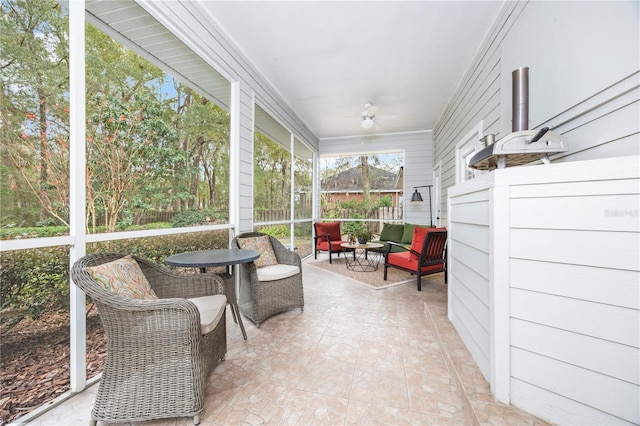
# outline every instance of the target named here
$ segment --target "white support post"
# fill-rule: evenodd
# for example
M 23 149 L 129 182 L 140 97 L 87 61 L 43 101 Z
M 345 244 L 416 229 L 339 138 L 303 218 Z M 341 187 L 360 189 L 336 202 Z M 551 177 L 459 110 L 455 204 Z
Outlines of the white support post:
M 448 231 L 447 238 L 448 239 L 447 244 L 447 269 L 444 274 L 447 274 L 447 318 L 451 323 L 453 320 L 452 315 L 453 311 L 452 310 L 453 288 L 454 283 L 451 275 L 450 270 L 452 263 L 452 245 L 453 241 L 452 236 L 452 209 L 451 198 L 448 191 L 447 196 L 447 222 L 446 226 Z
M 70 200 L 70 236 L 75 239 L 70 249 L 70 267 L 86 253 L 85 207 L 86 183 L 86 145 L 85 78 L 85 0 L 70 0 L 69 5 L 69 47 L 70 107 L 70 180 L 69 184 Z M 70 386 L 72 392 L 80 392 L 86 385 L 86 316 L 85 312 L 86 296 L 76 285 L 70 282 Z
M 240 84 L 237 80 L 231 83 L 230 116 L 230 147 L 229 198 L 229 220 L 233 227 L 233 235 L 229 235 L 229 245 L 233 237 L 239 233 L 240 208 L 240 204 L 239 200 L 240 196 L 239 191 L 240 186 L 239 182 L 240 166 L 240 118 L 241 114 L 240 109 L 241 105 L 240 100 Z
M 497 400 L 506 404 L 510 404 L 510 343 L 509 252 L 509 186 L 500 182 L 498 172 L 496 170 L 495 185 L 490 191 L 490 229 L 494 229 L 490 234 L 489 297 L 489 310 L 491 314 L 489 327 L 490 341 L 490 387 Z
M 295 234 L 295 213 L 294 209 L 295 201 L 294 203 L 295 197 L 295 137 L 292 132 L 290 135 L 290 159 L 291 163 L 290 172 L 291 172 L 290 179 L 290 242 L 290 250 L 293 251 L 295 250 L 294 240 Z

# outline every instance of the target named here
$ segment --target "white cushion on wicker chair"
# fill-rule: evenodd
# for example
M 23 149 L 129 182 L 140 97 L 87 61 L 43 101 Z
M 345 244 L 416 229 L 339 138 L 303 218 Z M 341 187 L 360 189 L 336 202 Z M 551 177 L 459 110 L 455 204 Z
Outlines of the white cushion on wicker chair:
M 187 299 L 195 304 L 200 314 L 201 332 L 204 335 L 215 329 L 215 328 L 222 317 L 225 313 L 226 303 L 226 296 L 222 295 L 208 295 L 210 296 L 205 296 Z
M 275 264 L 277 265 L 266 266 L 256 269 L 257 274 L 259 282 L 273 281 L 282 279 L 293 276 L 301 272 L 298 266 L 283 264 Z

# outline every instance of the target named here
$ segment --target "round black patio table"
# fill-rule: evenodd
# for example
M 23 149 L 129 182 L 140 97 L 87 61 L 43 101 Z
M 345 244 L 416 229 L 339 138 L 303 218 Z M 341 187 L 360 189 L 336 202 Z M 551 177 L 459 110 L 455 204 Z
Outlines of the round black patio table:
M 206 267 L 229 266 L 237 264 L 248 263 L 253 261 L 260 257 L 260 253 L 252 250 L 236 249 L 218 249 L 216 250 L 209 250 L 195 251 L 176 254 L 168 257 L 165 261 L 168 265 L 179 267 L 195 267 L 200 268 L 201 272 L 206 272 Z
M 219 249 L 215 250 L 206 250 L 181 253 L 170 256 L 165 259 L 166 264 L 177 267 L 185 267 L 200 268 L 201 273 L 205 273 L 207 267 L 229 266 L 251 262 L 260 257 L 260 253 L 252 250 L 238 249 Z M 230 274 L 224 277 L 225 286 L 225 290 L 232 312 L 234 319 L 240 326 L 244 339 L 247 340 L 246 332 L 241 317 L 237 301 L 235 286 L 235 281 Z

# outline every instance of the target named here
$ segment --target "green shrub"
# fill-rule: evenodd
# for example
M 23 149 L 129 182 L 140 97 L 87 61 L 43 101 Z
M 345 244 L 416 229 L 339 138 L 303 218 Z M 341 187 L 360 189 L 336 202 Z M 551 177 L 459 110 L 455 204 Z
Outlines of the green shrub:
M 207 223 L 207 213 L 197 210 L 190 210 L 188 211 L 180 212 L 173 217 L 172 222 L 172 227 L 182 227 L 198 225 L 203 225 Z
M 1 306 L 0 325 L 12 327 L 24 318 L 28 317 L 36 319 L 45 312 L 60 311 L 69 311 L 69 246 L 64 246 L 19 250 L 0 253 L 0 280 Z M 228 247 L 228 230 L 212 230 L 212 231 L 109 241 L 88 244 L 86 253 L 105 252 L 114 252 L 139 256 L 161 264 L 169 256 L 180 252 L 224 248 Z
M 66 226 L 50 226 L 48 227 L 30 227 L 26 228 L 14 227 L 7 227 L 0 229 L 0 239 L 5 240 L 27 238 L 36 238 L 69 235 L 69 228 Z
M 142 225 L 132 225 L 130 226 L 125 230 L 130 231 L 146 230 L 157 229 L 168 229 L 172 228 L 172 224 L 167 222 L 153 222 L 155 223 L 150 223 Z
M 110 252 L 130 254 L 148 259 L 158 263 L 163 263 L 167 256 L 182 252 L 215 249 L 228 248 L 228 230 L 212 230 L 214 231 L 157 236 L 144 238 L 115 240 L 88 244 L 87 253 L 102 252 Z
M 261 228 L 259 232 L 261 232 L 272 236 L 276 238 L 284 238 L 289 237 L 290 233 L 290 229 L 289 225 L 283 225 L 272 225 L 266 226 Z
M 384 195 L 379 198 L 377 203 L 377 207 L 392 207 L 392 199 L 390 195 Z
M 205 225 L 209 223 L 217 223 L 228 220 L 228 212 L 221 212 L 193 210 L 188 211 L 180 212 L 173 217 L 172 222 L 172 227 L 182 227 L 200 225 Z
M 0 253 L 0 291 L 2 299 L 0 323 L 11 327 L 26 317 L 37 318 L 50 309 L 59 310 L 69 310 L 69 248 L 65 246 L 52 247 L 4 252 Z
M 45 227 L 60 226 L 60 222 L 61 223 L 58 219 L 54 218 L 46 218 L 46 219 L 38 221 L 35 224 L 36 227 Z
M 345 233 L 355 237 L 366 230 L 366 228 L 365 224 L 361 221 L 347 221 L 349 222 L 344 222 L 343 231 Z

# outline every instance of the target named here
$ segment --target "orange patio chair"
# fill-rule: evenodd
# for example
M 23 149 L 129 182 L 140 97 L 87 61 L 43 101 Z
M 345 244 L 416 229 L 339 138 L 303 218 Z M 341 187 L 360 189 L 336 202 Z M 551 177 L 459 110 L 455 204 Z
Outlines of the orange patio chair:
M 445 228 L 425 228 L 417 226 L 414 231 L 410 250 L 392 242 L 388 242 L 389 246 L 385 254 L 384 269 L 384 280 L 387 280 L 387 272 L 389 267 L 400 269 L 411 273 L 417 275 L 417 290 L 421 292 L 421 277 L 427 275 L 441 272 L 445 272 L 445 283 L 446 281 L 446 250 L 447 232 Z M 405 250 L 401 252 L 391 252 L 391 245 L 401 247 Z

